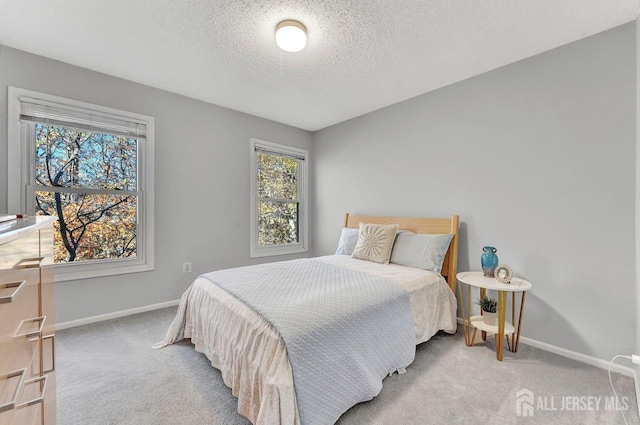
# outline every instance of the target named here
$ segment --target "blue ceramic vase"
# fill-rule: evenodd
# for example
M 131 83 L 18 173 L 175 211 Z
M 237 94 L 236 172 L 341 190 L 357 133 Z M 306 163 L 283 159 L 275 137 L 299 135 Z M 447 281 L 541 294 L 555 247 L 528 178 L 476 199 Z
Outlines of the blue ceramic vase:
M 497 249 L 491 246 L 485 246 L 483 249 L 483 253 L 481 257 L 481 262 L 483 273 L 485 277 L 495 277 L 494 272 L 498 265 L 498 256 L 496 255 Z

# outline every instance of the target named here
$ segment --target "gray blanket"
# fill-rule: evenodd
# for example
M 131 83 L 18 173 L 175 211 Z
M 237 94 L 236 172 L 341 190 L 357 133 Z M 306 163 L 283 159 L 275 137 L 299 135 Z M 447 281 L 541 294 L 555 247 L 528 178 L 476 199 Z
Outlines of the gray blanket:
M 388 374 L 413 362 L 415 351 L 414 327 L 408 292 L 389 279 L 308 259 L 303 259 L 216 271 L 202 276 L 228 292 L 260 314 L 278 330 L 285 343 L 292 369 L 299 413 L 302 425 L 333 424 L 346 411 L 357 403 L 369 400 L 380 392 L 383 378 Z

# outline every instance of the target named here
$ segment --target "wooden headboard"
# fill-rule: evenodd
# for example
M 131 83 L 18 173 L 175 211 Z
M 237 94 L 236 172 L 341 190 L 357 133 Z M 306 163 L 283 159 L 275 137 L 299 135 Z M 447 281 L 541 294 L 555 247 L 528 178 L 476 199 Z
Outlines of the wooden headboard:
M 455 295 L 458 254 L 459 222 L 459 215 L 454 215 L 450 218 L 417 218 L 395 217 L 358 216 L 345 213 L 344 227 L 351 228 L 359 228 L 359 222 L 379 224 L 398 224 L 399 229 L 410 231 L 415 233 L 432 234 L 445 234 L 452 233 L 453 237 L 443 263 L 441 274 L 445 277 L 452 291 Z

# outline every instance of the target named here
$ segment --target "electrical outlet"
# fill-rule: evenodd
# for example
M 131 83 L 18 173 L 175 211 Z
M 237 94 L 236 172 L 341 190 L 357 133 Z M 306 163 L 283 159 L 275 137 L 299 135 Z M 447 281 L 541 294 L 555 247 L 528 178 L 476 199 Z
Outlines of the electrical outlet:
M 192 269 L 192 267 L 191 262 L 184 262 L 183 265 L 183 273 L 191 273 Z

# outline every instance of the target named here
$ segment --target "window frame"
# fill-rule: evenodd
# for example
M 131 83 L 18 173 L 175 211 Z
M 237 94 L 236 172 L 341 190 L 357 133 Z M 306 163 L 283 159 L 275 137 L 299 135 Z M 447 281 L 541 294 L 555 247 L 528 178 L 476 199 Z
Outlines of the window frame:
M 25 131 L 27 127 L 34 128 L 34 124 L 20 122 L 20 98 L 25 97 L 59 104 L 88 111 L 113 115 L 146 124 L 146 140 L 138 140 L 138 222 L 136 228 L 137 247 L 136 258 L 108 259 L 74 263 L 55 263 L 55 281 L 66 281 L 149 271 L 154 269 L 154 117 L 125 111 L 15 87 L 8 87 L 8 144 L 7 148 L 8 172 L 8 193 L 7 204 L 9 213 L 25 213 L 34 210 L 27 204 L 34 197 L 35 179 L 35 146 L 31 146 L 36 137 Z
M 309 152 L 306 150 L 263 140 L 251 137 L 250 142 L 251 174 L 250 183 L 250 258 L 255 258 L 308 252 L 308 184 Z M 260 201 L 257 192 L 257 157 L 256 148 L 261 148 L 278 154 L 304 157 L 299 163 L 298 181 L 298 201 L 299 205 L 298 216 L 298 242 L 294 244 L 287 244 L 268 246 L 260 246 L 258 242 L 259 227 L 258 212 L 258 205 Z

